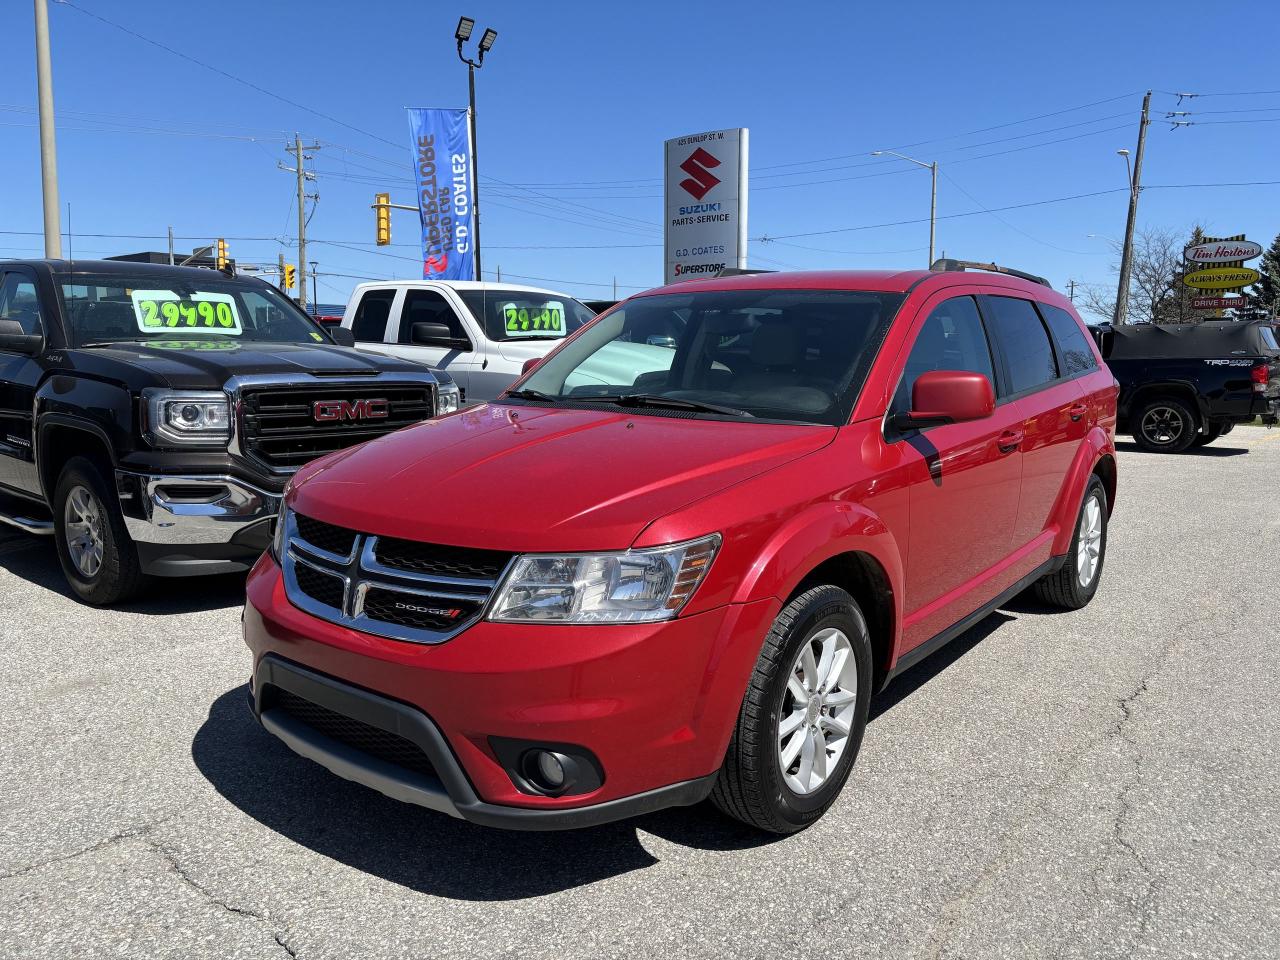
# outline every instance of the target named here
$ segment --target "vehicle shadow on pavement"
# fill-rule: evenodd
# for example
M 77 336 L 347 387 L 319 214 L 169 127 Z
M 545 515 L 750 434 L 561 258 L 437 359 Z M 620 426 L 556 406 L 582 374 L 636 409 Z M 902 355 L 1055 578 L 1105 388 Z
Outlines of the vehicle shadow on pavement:
M 872 700 L 869 712 L 868 723 L 872 722 L 896 706 L 959 660 L 1003 625 L 1018 618 L 997 610 L 949 642 L 944 647 L 894 679 L 885 690 Z M 1009 609 L 1019 609 L 1014 605 L 1022 600 L 1020 596 L 1005 606 Z
M 154 578 L 134 600 L 111 608 L 123 612 L 162 616 L 174 614 L 199 612 L 243 605 L 246 574 L 229 574 L 219 576 L 178 579 Z M 0 533 L 0 568 L 32 585 L 71 599 L 75 599 L 64 577 L 52 538 Z
M 1206 445 L 1199 447 L 1192 447 L 1180 453 L 1169 455 L 1180 457 L 1192 456 L 1207 457 L 1232 457 L 1250 453 L 1249 448 Z M 1117 441 L 1115 445 L 1118 451 L 1129 452 L 1148 453 L 1135 443 L 1124 441 Z M 1152 453 L 1153 456 L 1165 456 L 1166 454 Z
M 701 807 L 675 809 L 600 827 L 560 832 L 516 832 L 482 827 L 387 798 L 368 788 L 341 779 L 315 763 L 296 755 L 258 725 L 250 712 L 246 685 L 219 696 L 192 742 L 192 757 L 197 767 L 215 789 L 233 805 L 273 831 L 328 858 L 419 892 L 456 899 L 480 901 L 518 900 L 566 890 L 655 865 L 659 861 L 640 843 L 637 828 L 692 847 L 720 850 L 759 845 L 772 840 Z

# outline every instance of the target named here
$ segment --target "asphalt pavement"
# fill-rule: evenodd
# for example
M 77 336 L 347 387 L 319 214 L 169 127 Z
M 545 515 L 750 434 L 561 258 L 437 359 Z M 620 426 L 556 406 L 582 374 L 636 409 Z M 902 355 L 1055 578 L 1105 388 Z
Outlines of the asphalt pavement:
M 171 581 L 125 610 L 95 611 L 67 597 L 50 541 L 0 531 L 0 958 L 248 958 L 1012 957 L 1275 957 L 1280 955 L 1280 589 L 1280 432 L 1241 427 L 1199 453 L 1149 456 L 1122 442 L 1119 494 L 1101 591 L 1086 610 L 1062 615 L 1019 599 L 898 680 L 877 700 L 858 765 L 841 799 L 821 823 L 792 838 L 763 838 L 699 806 L 571 834 L 518 834 L 487 830 L 391 801 L 294 755 L 253 723 L 245 704 L 249 656 L 238 635 L 243 579 Z

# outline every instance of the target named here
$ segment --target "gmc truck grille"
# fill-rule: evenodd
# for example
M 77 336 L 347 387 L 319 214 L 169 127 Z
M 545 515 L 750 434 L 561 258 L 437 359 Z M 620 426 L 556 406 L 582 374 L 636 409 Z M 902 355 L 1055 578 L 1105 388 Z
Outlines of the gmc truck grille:
M 239 423 L 241 452 L 276 472 L 290 472 L 318 457 L 381 436 L 431 417 L 434 413 L 434 397 L 430 384 L 386 384 L 375 381 L 364 384 L 337 383 L 331 386 L 321 384 L 298 387 L 269 387 L 247 388 L 241 393 Z
M 293 512 L 285 516 L 285 547 L 282 561 L 287 596 L 294 605 L 316 617 L 373 635 L 419 643 L 438 643 L 451 638 L 481 618 L 496 587 L 514 557 L 511 553 L 438 545 L 374 536 L 326 523 Z

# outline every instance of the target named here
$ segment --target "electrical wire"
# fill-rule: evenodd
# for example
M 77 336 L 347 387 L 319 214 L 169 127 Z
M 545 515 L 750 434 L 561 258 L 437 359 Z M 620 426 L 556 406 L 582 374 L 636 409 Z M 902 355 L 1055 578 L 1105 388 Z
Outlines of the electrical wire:
M 1106 255 L 1106 251 L 1084 251 L 1063 247 L 1037 237 L 1022 229 L 988 208 L 949 174 L 944 168 L 940 168 L 940 172 L 946 180 L 952 184 L 957 190 L 994 219 L 1013 231 L 1038 244 L 1063 252 L 1081 255 Z

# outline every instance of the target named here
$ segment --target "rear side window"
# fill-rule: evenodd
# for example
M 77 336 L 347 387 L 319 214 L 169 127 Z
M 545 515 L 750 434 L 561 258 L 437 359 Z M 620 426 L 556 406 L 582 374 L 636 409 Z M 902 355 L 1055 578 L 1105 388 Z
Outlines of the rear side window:
M 466 334 L 453 308 L 440 293 L 432 290 L 409 290 L 406 295 L 402 310 L 398 340 L 402 344 L 412 344 L 412 328 L 415 323 L 427 323 L 442 324 L 448 327 L 452 338 L 466 339 Z
M 983 297 L 988 326 L 1002 356 L 1009 381 L 1009 393 L 1016 394 L 1050 383 L 1059 377 L 1052 345 L 1045 327 L 1031 302 L 1026 300 L 997 296 Z
M 1040 304 L 1040 310 L 1057 343 L 1064 367 L 1063 374 L 1068 378 L 1097 368 L 1096 359 L 1085 334 L 1075 319 L 1066 311 L 1052 305 Z
M 1280 343 L 1273 328 L 1266 326 L 1259 327 L 1259 329 L 1263 345 L 1268 349 L 1273 350 L 1280 350 Z
M 355 312 L 352 325 L 352 332 L 355 339 L 360 342 L 383 342 L 396 290 L 392 289 L 371 290 L 364 293 Z
M 918 377 L 925 372 L 946 370 L 982 373 L 995 386 L 992 359 L 988 342 L 975 302 L 970 296 L 948 299 L 933 309 L 926 320 L 911 350 L 893 405 L 894 412 L 905 412 L 910 408 L 911 392 Z

